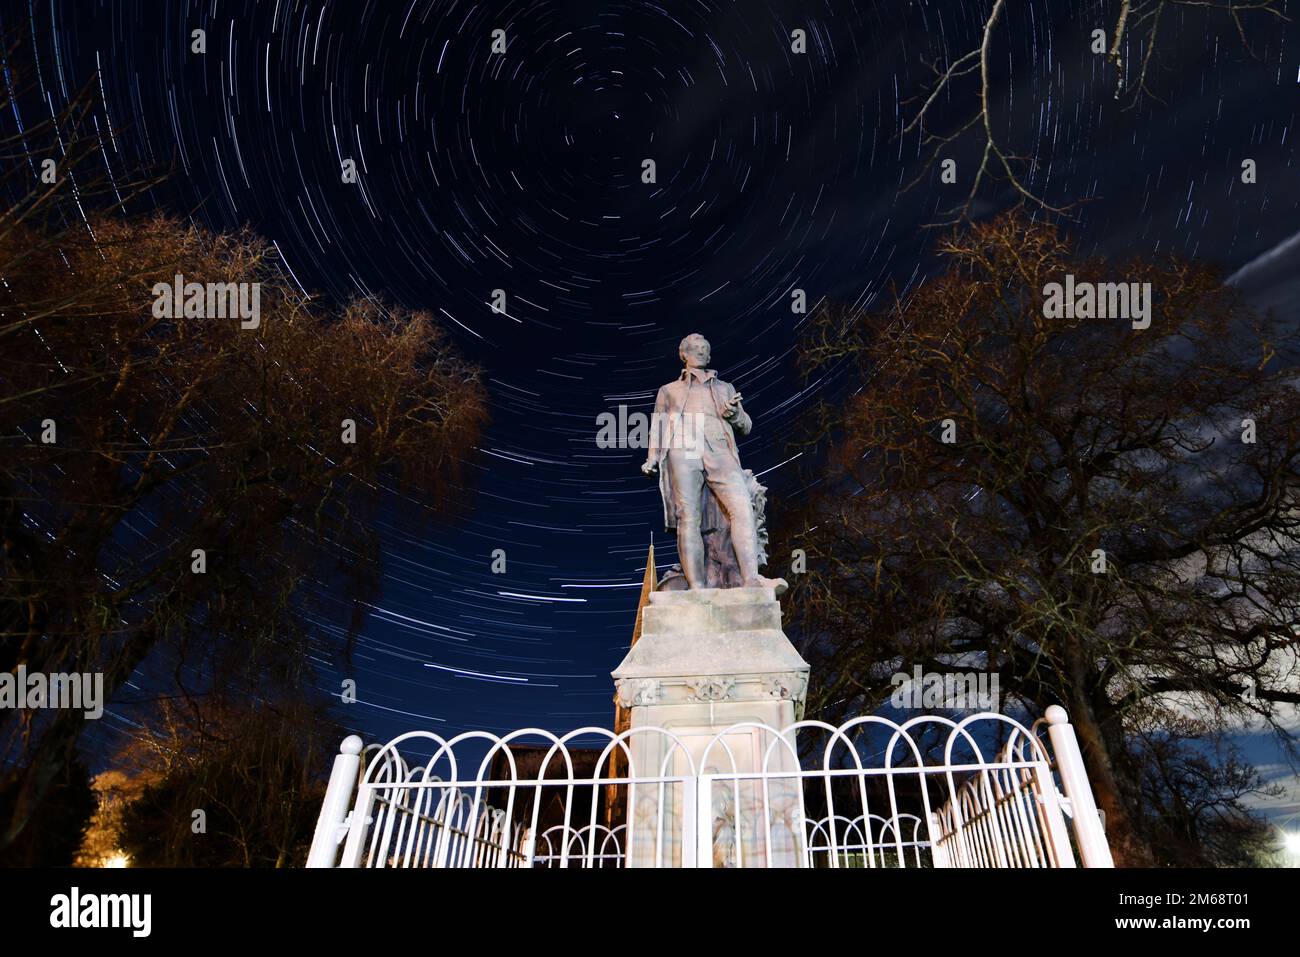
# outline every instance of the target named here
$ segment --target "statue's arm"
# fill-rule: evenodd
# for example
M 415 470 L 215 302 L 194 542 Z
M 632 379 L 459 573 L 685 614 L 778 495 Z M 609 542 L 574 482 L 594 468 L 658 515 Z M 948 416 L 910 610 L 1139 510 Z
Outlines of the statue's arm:
M 729 420 L 736 432 L 743 436 L 748 435 L 752 429 L 752 420 L 745 410 L 743 409 L 743 405 L 738 404 L 736 413 Z M 734 387 L 729 384 L 728 388 L 729 398 L 736 395 L 736 391 Z
M 652 466 L 657 464 L 664 441 L 663 430 L 666 426 L 668 406 L 668 400 L 666 386 L 659 388 L 648 432 L 648 444 L 646 466 Z

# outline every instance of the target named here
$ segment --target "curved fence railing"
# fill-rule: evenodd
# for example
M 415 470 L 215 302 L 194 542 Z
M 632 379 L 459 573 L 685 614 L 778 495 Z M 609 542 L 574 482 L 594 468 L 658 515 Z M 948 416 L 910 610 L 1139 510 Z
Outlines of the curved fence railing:
M 930 867 L 1042 867 L 1111 866 L 1110 854 L 1073 733 L 1063 709 L 1053 708 L 1030 729 L 1003 714 L 981 713 L 959 720 L 924 715 L 899 724 L 878 716 L 863 716 L 838 726 L 807 720 L 779 730 L 759 723 L 739 723 L 709 736 L 685 736 L 665 728 L 642 727 L 619 733 L 583 727 L 562 736 L 532 727 L 501 736 L 476 731 L 448 738 L 421 730 L 363 749 L 359 738 L 346 738 L 335 763 L 308 862 L 311 867 Z

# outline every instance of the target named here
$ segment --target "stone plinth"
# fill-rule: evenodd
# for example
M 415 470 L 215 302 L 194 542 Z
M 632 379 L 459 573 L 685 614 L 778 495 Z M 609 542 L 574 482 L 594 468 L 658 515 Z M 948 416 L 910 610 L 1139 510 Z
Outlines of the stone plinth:
M 740 775 L 740 779 L 712 778 L 710 786 L 713 865 L 739 866 L 766 866 L 770 823 L 772 866 L 798 866 L 798 834 L 802 829 L 798 781 L 791 777 L 758 779 L 753 772 L 788 773 L 799 768 L 793 739 L 786 747 L 775 734 L 760 728 L 739 728 L 709 747 L 714 735 L 736 724 L 751 723 L 782 730 L 802 717 L 809 668 L 782 631 L 780 605 L 769 587 L 653 592 L 642 612 L 642 635 L 613 674 L 619 702 L 631 710 L 631 777 L 711 775 Z M 682 848 L 682 836 L 701 820 L 687 785 L 673 783 L 663 787 L 641 784 L 629 795 L 628 866 L 680 866 L 691 863 L 694 848 Z M 668 735 L 643 729 L 662 728 L 676 736 L 679 748 Z

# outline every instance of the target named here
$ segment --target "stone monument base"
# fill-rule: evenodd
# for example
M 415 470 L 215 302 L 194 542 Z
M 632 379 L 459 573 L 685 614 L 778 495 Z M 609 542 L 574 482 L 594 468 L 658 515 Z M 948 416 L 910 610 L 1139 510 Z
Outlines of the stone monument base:
M 802 718 L 809 668 L 782 631 L 780 606 L 771 587 L 652 592 L 642 612 L 641 636 L 613 674 L 619 702 L 631 711 L 630 778 L 682 777 L 680 782 L 629 785 L 627 863 L 632 867 L 690 865 L 699 847 L 683 847 L 682 835 L 707 824 L 712 838 L 706 844 L 716 866 L 800 866 L 803 835 L 799 779 L 789 775 L 799 767 L 793 734 L 783 738 L 767 729 L 783 729 Z M 714 742 L 715 736 L 734 725 L 739 726 Z M 708 797 L 708 811 L 700 815 L 700 804 Z

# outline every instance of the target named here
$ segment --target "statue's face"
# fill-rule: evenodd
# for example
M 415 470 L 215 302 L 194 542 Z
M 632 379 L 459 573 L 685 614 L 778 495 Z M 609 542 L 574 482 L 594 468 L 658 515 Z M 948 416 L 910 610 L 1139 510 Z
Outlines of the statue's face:
M 682 352 L 682 359 L 687 368 L 705 368 L 711 359 L 709 343 L 702 337 L 696 337 L 688 340 Z

